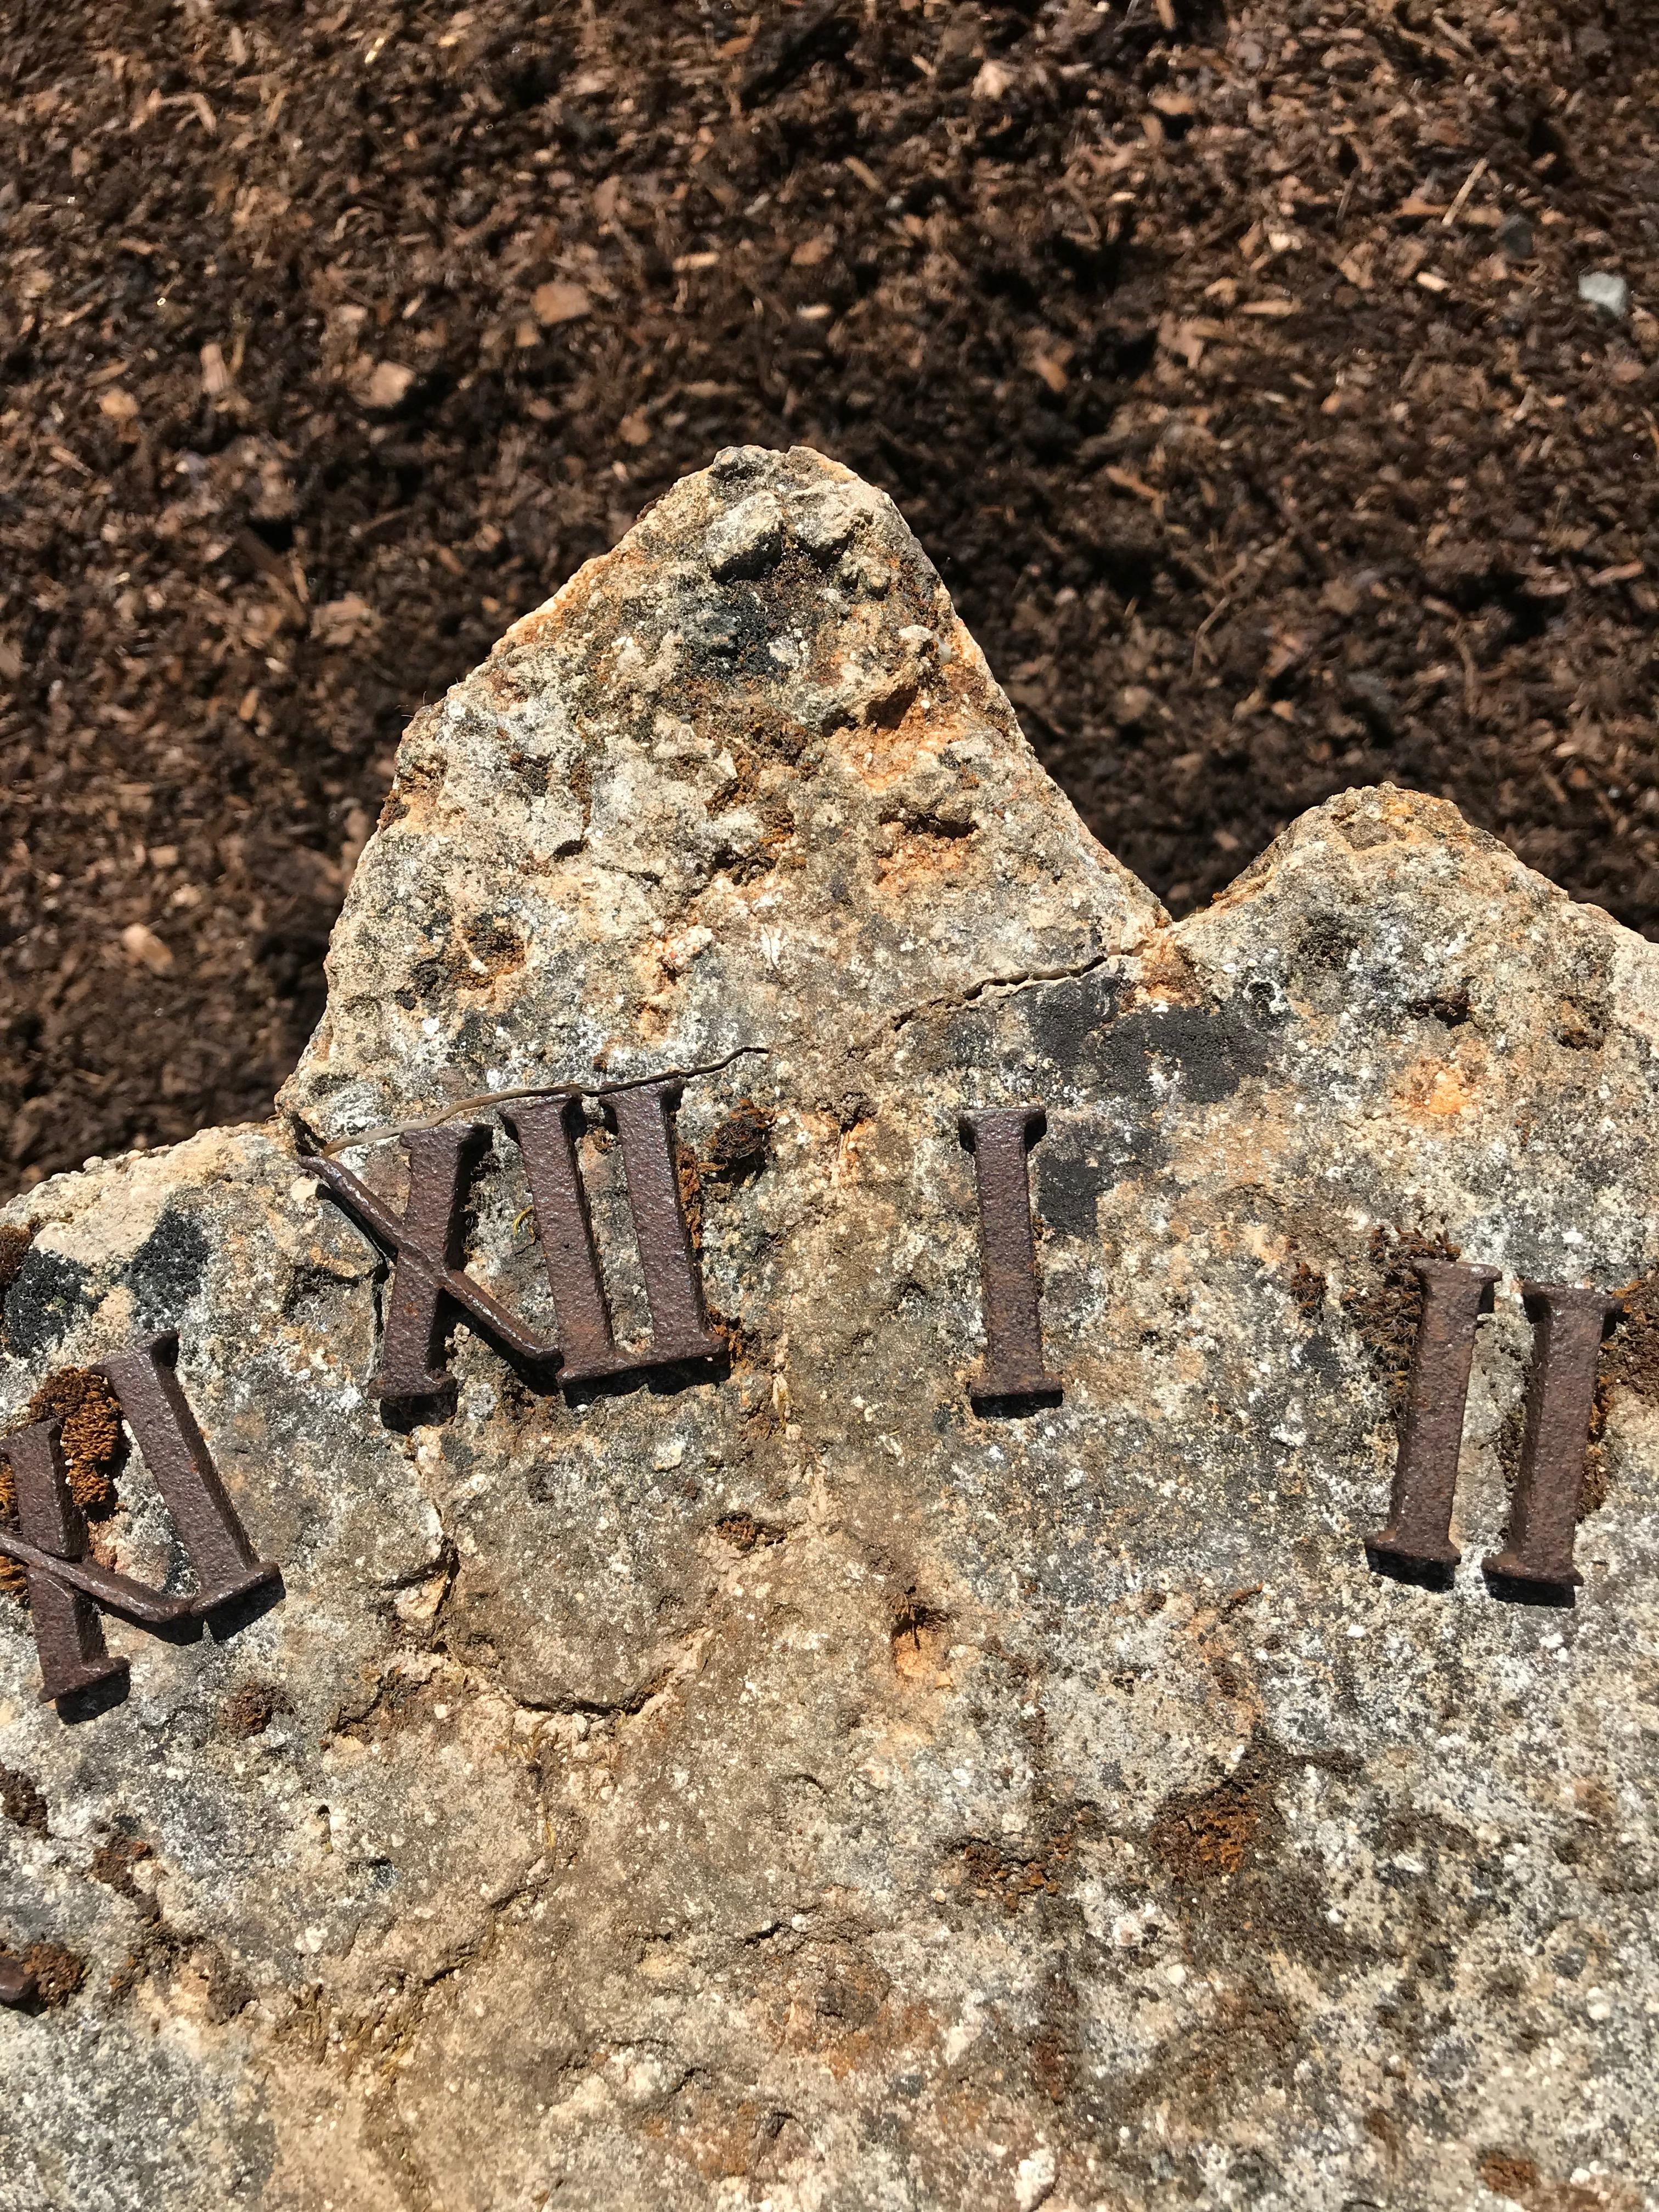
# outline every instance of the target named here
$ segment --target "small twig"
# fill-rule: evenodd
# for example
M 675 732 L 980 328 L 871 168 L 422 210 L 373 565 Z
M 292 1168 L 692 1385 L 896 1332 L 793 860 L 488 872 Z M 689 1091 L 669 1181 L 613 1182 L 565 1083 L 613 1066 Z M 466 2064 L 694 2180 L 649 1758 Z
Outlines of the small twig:
M 1197 628 L 1194 637 L 1192 659 L 1192 674 L 1195 678 L 1198 675 L 1201 659 L 1205 654 L 1207 633 L 1231 604 L 1231 594 L 1224 593 L 1209 611 Z
M 1466 717 L 1473 723 L 1479 717 L 1480 693 L 1476 665 L 1460 624 L 1453 629 L 1453 643 L 1462 660 L 1465 677 L 1464 702 Z
M 350 1150 L 368 1146 L 402 1134 L 436 1127 L 469 1111 L 532 1098 L 562 1097 L 600 1098 L 664 1080 L 685 1080 L 720 1072 L 745 1054 L 769 1054 L 769 1047 L 748 1044 L 736 1048 L 718 1062 L 689 1067 L 673 1067 L 606 1085 L 559 1083 L 519 1087 L 468 1096 L 428 1115 L 395 1124 L 386 1124 L 336 1140 L 321 1147 L 318 1157 L 331 1159 Z
M 1488 158 L 1483 155 L 1474 165 L 1441 220 L 1443 227 L 1452 227 L 1475 184 L 1488 167 Z
M 1437 10 L 1433 14 L 1431 19 L 1436 27 L 1454 47 L 1468 58 L 1475 58 L 1476 50 L 1473 44 L 1461 30 L 1448 21 L 1443 14 Z

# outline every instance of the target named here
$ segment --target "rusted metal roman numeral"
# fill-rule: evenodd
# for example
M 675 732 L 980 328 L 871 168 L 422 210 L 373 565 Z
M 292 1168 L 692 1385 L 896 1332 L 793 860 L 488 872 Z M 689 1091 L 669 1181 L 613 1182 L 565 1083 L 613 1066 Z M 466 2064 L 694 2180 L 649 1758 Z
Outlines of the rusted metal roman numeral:
M 1520 1466 L 1504 1549 L 1483 1562 L 1487 1575 L 1504 1580 L 1568 1591 L 1583 1584 L 1572 1561 L 1595 1388 L 1599 1349 L 1609 1320 L 1622 1311 L 1621 1302 L 1594 1290 L 1529 1282 L 1522 1284 L 1522 1297 L 1534 1328 L 1534 1359 L 1528 1383 Z
M 1596 1291 L 1526 1281 L 1520 1289 L 1534 1331 L 1520 1468 L 1504 1548 L 1482 1562 L 1492 1580 L 1565 1593 L 1582 1583 L 1572 1560 L 1601 1338 L 1620 1302 Z M 1413 1350 L 1389 1522 L 1366 1545 L 1374 1562 L 1449 1573 L 1462 1556 L 1449 1534 L 1477 1322 L 1491 1307 L 1498 1269 L 1426 1260 L 1415 1267 L 1425 1297 Z
M 726 1348 L 725 1338 L 708 1328 L 698 1263 L 685 1218 L 675 1162 L 672 1110 L 680 1094 L 677 1084 L 659 1083 L 616 1092 L 609 1099 L 621 1144 L 626 1189 L 653 1326 L 649 1356 L 625 1353 L 617 1348 L 577 1155 L 579 1102 L 550 1100 L 504 1117 L 523 1154 L 559 1328 L 564 1384 L 623 1374 L 639 1369 L 720 1356 Z
M 961 1140 L 974 1154 L 979 1219 L 986 1356 L 969 1389 L 975 1406 L 1012 1398 L 1058 1395 L 1064 1386 L 1045 1367 L 1040 1312 L 1040 1290 L 1030 1199 L 1029 1152 L 1046 1132 L 1046 1115 L 1039 1105 L 966 1112 L 958 1120 Z
M 455 1388 L 444 1364 L 449 1299 L 489 1340 L 532 1370 L 553 1365 L 557 1348 L 529 1329 L 467 1273 L 463 1264 L 464 1207 L 469 1174 L 489 1135 L 484 1125 L 466 1124 L 405 1133 L 400 1139 L 409 1163 L 409 1189 L 404 1212 L 399 1216 L 335 1161 L 308 1158 L 301 1164 L 324 1182 L 334 1197 L 396 1260 L 386 1310 L 380 1367 L 368 1385 L 391 1408 L 412 1416 L 451 1407 Z
M 1389 1522 L 1366 1546 L 1370 1553 L 1408 1567 L 1451 1569 L 1462 1559 L 1449 1533 L 1477 1323 L 1480 1314 L 1490 1310 L 1499 1270 L 1445 1261 L 1423 1261 L 1414 1267 L 1424 1297 L 1412 1357 Z
M 0 1526 L 0 1550 L 27 1570 L 30 1615 L 42 1671 L 42 1700 L 50 1702 L 126 1677 L 129 1662 L 106 1651 L 100 1614 L 106 1612 L 155 1630 L 208 1617 L 231 1601 L 276 1580 L 279 1568 L 256 1557 L 173 1371 L 179 1339 L 169 1332 L 100 1363 L 172 1517 L 199 1585 L 195 1595 L 176 1595 L 156 1589 L 87 1558 L 88 1528 L 69 1487 L 56 1419 L 33 1424 L 0 1442 L 12 1470 L 17 1509 L 16 1528 Z
M 401 1139 L 410 1164 L 405 1212 L 397 1214 L 334 1160 L 307 1158 L 302 1164 L 396 1260 L 379 1372 L 369 1387 L 399 1413 L 416 1417 L 442 1413 L 453 1404 L 454 1385 L 445 1367 L 446 1299 L 513 1358 L 564 1385 L 637 1373 L 724 1354 L 726 1341 L 707 1321 L 700 1271 L 680 1196 L 672 1118 L 684 1085 L 672 1078 L 605 1094 L 621 1141 L 626 1192 L 651 1316 L 653 1340 L 635 1352 L 617 1347 L 579 1160 L 580 1101 L 552 1098 L 503 1117 L 522 1152 L 534 1204 L 536 1232 L 548 1273 L 560 1334 L 556 1344 L 526 1328 L 465 1272 L 462 1244 L 467 1174 L 489 1132 L 478 1124 L 406 1133 Z

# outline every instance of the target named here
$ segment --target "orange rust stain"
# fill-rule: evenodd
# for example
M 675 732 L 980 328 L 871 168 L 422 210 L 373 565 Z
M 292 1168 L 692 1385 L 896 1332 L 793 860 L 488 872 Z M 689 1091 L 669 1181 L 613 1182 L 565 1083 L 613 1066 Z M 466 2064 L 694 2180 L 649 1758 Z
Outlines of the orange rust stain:
M 843 743 L 850 767 L 868 790 L 879 793 L 912 773 L 924 752 L 935 753 L 942 738 L 924 744 L 927 716 L 911 707 L 896 729 L 882 726 L 850 727 L 844 734 Z
M 1188 1006 L 1201 1004 L 1206 993 L 1186 952 L 1167 931 L 1159 933 L 1148 940 L 1140 955 L 1138 977 L 1124 995 L 1123 1006 L 1126 1012 L 1150 1006 Z
M 878 793 L 911 774 L 923 758 L 934 758 L 966 733 L 960 703 L 949 684 L 935 675 L 915 689 L 904 683 L 868 707 L 863 723 L 843 727 L 832 740 L 866 789 Z
M 893 1662 L 896 1673 L 905 1682 L 915 1687 L 931 1689 L 950 1686 L 946 1668 L 950 1642 L 949 1629 L 945 1624 L 924 1622 L 902 1629 L 893 1638 Z
M 934 2052 L 941 2040 L 941 2021 L 930 2007 L 920 2002 L 884 2002 L 872 2024 L 840 2037 L 822 2055 L 830 2074 L 838 2081 L 894 2057 L 921 2057 Z
M 973 840 L 973 831 L 958 834 L 943 826 L 922 823 L 906 826 L 895 839 L 890 853 L 877 857 L 876 880 L 878 890 L 890 894 L 922 886 L 933 889 L 963 872 Z
M 1397 1088 L 1397 1097 L 1408 1109 L 1437 1119 L 1449 1118 L 1462 1111 L 1475 1100 L 1475 1089 L 1466 1071 L 1449 1062 L 1425 1055 L 1408 1068 Z

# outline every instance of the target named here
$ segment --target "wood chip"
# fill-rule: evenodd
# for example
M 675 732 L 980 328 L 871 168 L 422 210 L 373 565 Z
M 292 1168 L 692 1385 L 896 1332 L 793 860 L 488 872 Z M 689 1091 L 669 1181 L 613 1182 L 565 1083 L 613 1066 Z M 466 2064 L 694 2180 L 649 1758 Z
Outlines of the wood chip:
M 363 404 L 372 410 L 388 410 L 400 404 L 415 380 L 415 372 L 403 364 L 384 360 L 375 364 L 362 390 Z
M 133 923 L 120 932 L 120 942 L 125 956 L 133 965 L 144 967 L 157 975 L 165 975 L 172 971 L 175 963 L 173 953 L 152 930 L 143 924 Z
M 532 307 L 537 319 L 545 328 L 589 315 L 592 307 L 591 296 L 583 286 L 569 281 L 555 280 L 538 286 L 532 295 Z M 716 257 L 710 255 L 702 265 L 709 265 Z

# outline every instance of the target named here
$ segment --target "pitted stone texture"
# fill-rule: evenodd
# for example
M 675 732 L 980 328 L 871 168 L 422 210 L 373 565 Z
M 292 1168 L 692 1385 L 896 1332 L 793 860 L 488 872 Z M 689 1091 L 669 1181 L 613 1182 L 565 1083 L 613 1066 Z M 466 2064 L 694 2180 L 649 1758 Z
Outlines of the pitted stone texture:
M 301 1173 L 288 1121 L 59 1177 L 9 1210 L 36 1233 L 8 1304 L 3 1408 L 148 1327 L 179 1327 L 183 1379 L 253 1536 L 286 1566 L 285 1601 L 223 1642 L 175 1646 L 111 1626 L 135 1667 L 130 1702 L 72 1729 L 38 1708 L 25 1619 L 0 1600 L 0 1761 L 46 1803 L 12 1790 L 0 1938 L 64 1942 L 88 1962 L 82 1994 L 38 2016 L 0 2013 L 0 2206 L 353 2208 L 1020 2208 L 1646 2206 L 1653 2194 L 1659 1362 L 1654 1361 L 1659 953 L 1547 886 L 1443 804 L 1389 790 L 1348 794 L 1305 817 L 1213 908 L 1176 927 L 1090 842 L 1044 779 L 890 507 L 815 457 L 734 454 L 677 491 L 413 732 L 335 945 L 330 1013 L 288 1099 L 318 1133 L 345 1137 L 479 1090 L 740 1059 L 689 1083 L 678 1127 L 711 1309 L 733 1333 L 731 1372 L 539 1396 L 460 1326 L 454 1418 L 399 1435 L 368 1398 L 388 1270 Z M 1502 1531 L 1529 1344 L 1515 1283 L 1529 1273 L 1632 1289 L 1632 1320 L 1607 1348 L 1576 1609 L 1500 1603 L 1477 1568 Z M 1455 1531 L 1467 1560 L 1447 1593 L 1377 1579 L 1362 1548 L 1387 1508 L 1412 1249 L 1450 1244 L 1506 1272 L 1478 1342 Z M 973 1180 L 957 1114 L 1040 1099 L 1049 1123 L 1031 1166 L 1055 1407 L 981 1419 L 966 1389 L 981 1351 Z M 551 1328 L 518 1158 L 500 1136 L 477 1179 L 471 1264 L 516 1310 Z M 627 1340 L 644 1322 L 614 1146 L 596 1127 L 581 1150 Z M 135 1463 L 102 1540 L 121 1566 L 167 1576 L 168 1534 Z M 346 1155 L 398 1203 L 398 1146 Z

